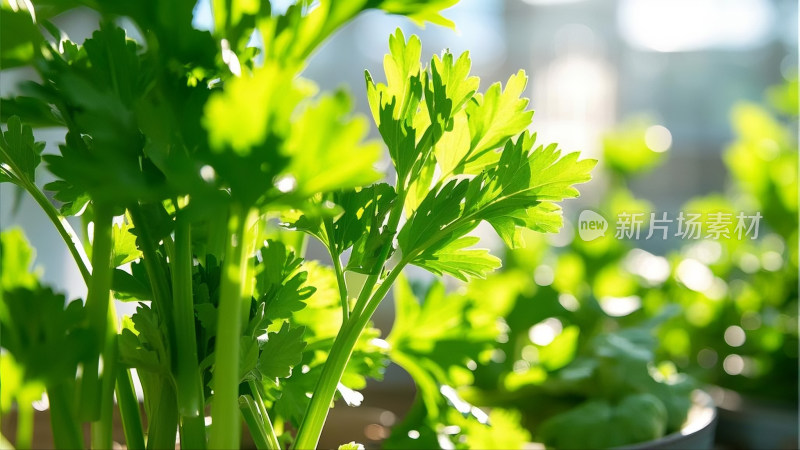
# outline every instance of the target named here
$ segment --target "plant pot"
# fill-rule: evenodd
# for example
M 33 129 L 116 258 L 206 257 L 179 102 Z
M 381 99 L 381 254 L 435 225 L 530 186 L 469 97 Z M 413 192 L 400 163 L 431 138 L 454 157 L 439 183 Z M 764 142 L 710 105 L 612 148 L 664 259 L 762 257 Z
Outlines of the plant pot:
M 717 419 L 717 410 L 711 395 L 701 390 L 695 390 L 692 394 L 692 405 L 689 411 L 688 416 L 681 430 L 652 441 L 617 447 L 618 450 L 645 450 L 685 449 L 708 450 L 714 448 L 714 438 Z M 545 449 L 544 445 L 537 443 L 528 444 L 525 449 Z
M 779 449 L 798 449 L 798 409 L 785 405 L 780 405 L 760 400 L 720 387 L 714 387 L 709 390 L 718 406 L 719 420 L 717 438 L 717 443 L 731 449 L 758 449 L 762 448 Z

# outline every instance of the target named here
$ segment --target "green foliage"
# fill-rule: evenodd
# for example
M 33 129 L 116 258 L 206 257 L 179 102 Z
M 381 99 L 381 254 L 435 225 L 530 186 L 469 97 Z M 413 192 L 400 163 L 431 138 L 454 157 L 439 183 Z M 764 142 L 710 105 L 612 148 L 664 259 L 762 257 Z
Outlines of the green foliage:
M 404 262 L 423 267 L 436 274 L 448 274 L 458 278 L 481 277 L 499 266 L 499 261 L 484 251 L 470 248 L 477 240 L 464 236 L 483 221 L 490 222 L 510 247 L 521 246 L 520 229 L 525 228 L 549 232 L 556 231 L 561 225 L 560 210 L 554 203 L 578 195 L 573 185 L 588 181 L 594 160 L 577 161 L 578 153 L 562 156 L 555 145 L 534 147 L 535 137 L 524 131 L 530 124 L 533 113 L 524 111 L 529 101 L 521 97 L 527 77 L 521 72 L 511 77 L 503 91 L 499 84 L 492 85 L 485 94 L 477 93 L 479 79 L 467 75 L 471 64 L 467 53 L 456 59 L 449 53 L 434 58 L 424 71 L 420 62 L 421 44 L 414 35 L 407 40 L 399 29 L 390 39 L 390 52 L 384 59 L 386 83 L 375 83 L 370 73 L 366 74 L 368 99 L 378 128 L 387 146 L 397 174 L 397 194 L 405 210 L 408 220 L 397 235 Z M 315 236 L 328 246 L 334 258 L 351 244 L 342 236 L 333 236 L 321 226 L 325 219 L 306 216 L 288 218 L 288 223 Z M 363 267 L 364 247 L 356 245 L 354 268 Z M 382 195 L 386 209 L 391 195 Z M 379 220 L 386 210 L 377 207 Z M 380 253 L 367 248 L 366 255 Z M 441 173 L 434 178 L 436 164 Z M 369 233 L 376 233 L 376 227 L 371 227 Z M 390 234 L 396 232 L 391 227 L 386 230 Z
M 484 361 L 502 334 L 496 321 L 497 315 L 502 315 L 504 306 L 501 301 L 494 311 L 472 295 L 445 294 L 444 284 L 436 283 L 431 286 L 420 303 L 406 280 L 400 279 L 395 286 L 396 313 L 394 326 L 387 340 L 391 346 L 390 358 L 414 377 L 418 391 L 415 407 L 403 423 L 394 428 L 386 444 L 386 448 L 399 448 L 441 446 L 443 441 L 461 448 L 521 448 L 531 437 L 519 424 L 519 415 L 512 411 L 496 409 L 487 417 L 486 413 L 464 401 L 451 386 L 468 385 L 473 376 L 465 366 L 476 361 Z
M 292 372 L 292 368 L 302 360 L 302 352 L 306 345 L 302 340 L 303 334 L 303 327 L 290 329 L 288 323 L 285 323 L 277 333 L 269 333 L 267 336 L 267 341 L 261 346 L 258 365 L 258 369 L 264 377 L 271 378 L 286 378 L 290 376 Z
M 92 346 L 92 338 L 82 326 L 85 316 L 83 305 L 79 301 L 67 302 L 65 297 L 39 284 L 37 276 L 29 272 L 32 255 L 32 250 L 19 229 L 2 232 L 0 251 L 2 258 L 2 283 L 2 295 L 0 305 L 0 326 L 3 330 L 3 346 L 12 356 L 14 361 L 22 368 L 23 378 L 26 382 L 39 380 L 48 386 L 57 385 L 74 376 L 78 363 Z
M 87 311 L 81 301 L 66 302 L 65 297 L 40 284 L 37 275 L 29 271 L 34 253 L 20 230 L 0 231 L 0 323 L 3 351 L 0 360 L 2 379 L 0 386 L 0 414 L 6 414 L 14 409 L 19 422 L 15 443 L 20 446 L 30 446 L 33 436 L 33 402 L 41 399 L 44 392 L 48 394 L 55 438 L 66 447 L 82 447 L 82 438 L 73 413 L 74 403 L 72 399 L 77 394 L 74 381 L 79 366 L 97 345 L 94 334 L 86 327 Z
M 789 324 L 797 317 L 797 174 L 787 168 L 797 164 L 797 144 L 793 121 L 797 114 L 796 110 L 787 111 L 785 102 L 776 101 L 775 92 L 790 92 L 797 87 L 795 78 L 768 90 L 767 97 L 773 108 L 746 102 L 736 105 L 731 115 L 735 139 L 722 155 L 731 175 L 731 191 L 693 199 L 684 207 L 707 212 L 719 211 L 732 213 L 733 217 L 741 210 L 748 215 L 758 212 L 761 216 L 758 239 L 739 239 L 732 233 L 731 239 L 721 239 L 716 242 L 699 242 L 688 245 L 669 257 L 673 267 L 693 267 L 713 276 L 721 291 L 691 289 L 678 269 L 663 287 L 663 294 L 683 307 L 683 313 L 669 321 L 663 329 L 661 352 L 687 368 L 700 379 L 755 396 L 785 402 L 797 392 L 797 350 L 788 343 L 797 340 L 797 328 Z M 728 357 L 743 360 L 742 371 L 726 370 L 723 363 Z M 741 346 L 730 345 L 725 333 L 741 333 Z M 698 250 L 712 247 L 717 251 L 709 258 L 698 257 Z M 796 404 L 796 400 L 788 400 L 790 405 Z
M 13 1 L 7 5 L 4 1 L 0 7 L 0 16 L 4 25 L 0 34 L 0 67 L 9 68 L 31 64 L 38 50 L 38 46 L 44 38 L 36 27 L 35 11 L 27 9 L 29 4 Z
M 34 271 L 32 266 L 34 257 L 34 252 L 24 235 L 24 233 L 21 229 L 15 228 L 14 229 L 4 230 L 0 235 L 0 287 L 3 291 L 10 290 L 17 288 L 34 289 L 38 284 L 38 274 Z
M 122 364 L 145 371 L 168 374 L 170 365 L 170 356 L 164 331 L 162 321 L 152 309 L 144 305 L 140 305 L 132 316 L 123 322 L 123 327 L 119 340 L 119 356 Z
M 603 138 L 603 162 L 608 165 L 610 169 L 619 173 L 632 175 L 644 172 L 660 164 L 664 157 L 663 149 L 653 149 L 648 146 L 647 138 L 647 131 L 653 120 L 646 117 L 640 117 L 634 119 L 630 119 L 607 134 Z
M 644 442 L 656 439 L 663 435 L 666 412 L 660 401 L 651 394 L 644 393 L 626 396 L 616 404 L 612 405 L 603 400 L 591 400 L 566 413 L 554 417 L 543 423 L 539 433 L 543 442 L 555 448 L 609 448 L 639 442 Z
M 44 148 L 44 142 L 35 142 L 31 127 L 21 123 L 19 117 L 13 116 L 8 119 L 8 127 L 6 131 L 1 133 L 0 142 L 0 163 L 4 164 L 0 168 L 0 181 L 9 181 L 22 186 L 26 183 L 34 183 L 35 177 L 35 171 L 41 161 L 41 153 Z
M 440 12 L 457 0 L 378 0 L 295 2 L 279 15 L 268 1 L 212 1 L 213 27 L 202 31 L 193 25 L 195 2 L 41 1 L 35 4 L 13 1 L 2 7 L 2 68 L 29 66 L 37 79 L 20 84 L 18 97 L 1 99 L 4 131 L 0 137 L 0 182 L 12 182 L 32 195 L 63 238 L 88 287 L 87 301 L 70 301 L 41 285 L 29 270 L 33 254 L 18 232 L 3 232 L 0 319 L 3 330 L 3 411 L 15 400 L 24 418 L 32 414 L 29 401 L 46 388 L 51 402 L 56 447 L 83 448 L 81 422 L 92 422 L 92 448 L 110 448 L 115 389 L 128 447 L 164 448 L 174 446 L 176 430 L 186 448 L 231 448 L 239 445 L 240 413 L 259 448 L 315 448 L 327 413 L 337 396 L 356 406 L 368 378 L 381 379 L 390 354 L 415 369 L 430 410 L 442 410 L 470 446 L 520 446 L 528 435 L 515 425 L 515 412 L 493 411 L 502 440 L 487 431 L 485 414 L 465 404 L 452 388 L 471 376 L 463 365 L 472 360 L 485 360 L 500 333 L 495 320 L 503 308 L 485 305 L 479 297 L 447 297 L 441 284 L 431 289 L 423 305 L 407 295 L 389 346 L 371 324 L 372 314 L 408 263 L 465 281 L 486 276 L 501 265 L 470 233 L 485 220 L 512 246 L 521 246 L 521 230 L 556 232 L 562 223 L 557 202 L 579 195 L 574 185 L 587 181 L 594 161 L 561 154 L 554 145 L 536 147 L 528 129 L 533 114 L 523 94 L 527 80 L 522 72 L 479 93 L 479 78 L 470 75 L 470 58 L 445 52 L 422 65 L 420 39 L 394 33 L 385 60 L 386 83 L 375 84 L 367 73 L 367 100 L 393 163 L 395 183 L 378 183 L 381 145 L 368 141 L 369 123 L 354 113 L 347 92 L 322 93 L 301 75 L 312 53 L 341 26 L 368 8 L 404 15 L 416 22 L 453 26 Z M 49 19 L 79 7 L 92 9 L 98 27 L 81 45 L 69 40 Z M 320 240 L 331 254 L 333 269 L 305 259 L 303 232 Z M 33 139 L 36 126 L 58 127 L 65 132 L 57 151 L 42 156 L 44 144 Z M 143 429 L 133 393 L 130 369 L 135 369 L 143 388 L 147 428 Z M 114 300 L 141 302 L 120 328 L 114 319 Z M 58 209 L 35 183 L 41 160 L 55 180 L 45 185 Z M 81 215 L 86 238 L 73 232 L 68 217 Z M 137 41 L 121 27 L 120 16 L 141 32 Z M 212 426 L 205 428 L 206 405 L 211 407 Z M 25 432 L 15 444 L 27 447 Z M 421 340 L 418 323 L 428 324 Z

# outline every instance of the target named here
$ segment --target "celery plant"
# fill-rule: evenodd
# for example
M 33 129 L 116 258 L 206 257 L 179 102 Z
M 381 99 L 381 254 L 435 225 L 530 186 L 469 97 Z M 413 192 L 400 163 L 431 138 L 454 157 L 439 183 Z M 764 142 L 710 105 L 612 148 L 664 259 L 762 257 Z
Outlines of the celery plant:
M 210 31 L 193 26 L 195 2 L 119 1 L 36 2 L 35 12 L 19 2 L 3 3 L 3 66 L 32 65 L 41 80 L 21 85 L 21 95 L 2 100 L 2 119 L 7 127 L 0 140 L 0 179 L 22 186 L 42 206 L 73 255 L 89 287 L 86 303 L 69 302 L 22 275 L 4 278 L 0 322 L 3 326 L 3 360 L 18 385 L 33 391 L 42 384 L 49 394 L 55 446 L 62 448 L 82 447 L 81 422 L 92 423 L 92 448 L 110 448 L 114 388 L 129 448 L 174 448 L 176 432 L 183 448 L 239 448 L 242 419 L 259 448 L 315 448 L 337 391 L 350 403 L 367 377 L 380 377 L 388 356 L 370 322 L 373 313 L 408 264 L 464 280 L 483 276 L 500 265 L 469 233 L 485 221 L 512 247 L 522 245 L 520 230 L 557 231 L 561 222 L 558 201 L 579 195 L 573 185 L 587 181 L 594 161 L 560 154 L 555 145 L 535 147 L 522 72 L 479 93 L 479 78 L 469 75 L 470 56 L 445 53 L 422 66 L 420 39 L 393 33 L 385 61 L 386 83 L 377 83 L 367 74 L 367 94 L 374 119 L 393 162 L 392 184 L 376 182 L 383 176 L 373 168 L 382 153 L 379 143 L 367 141 L 368 121 L 351 113 L 350 99 L 344 92 L 317 94 L 314 85 L 300 76 L 308 58 L 331 33 L 364 10 L 377 8 L 422 22 L 453 25 L 438 13 L 456 0 L 404 1 L 393 0 L 296 2 L 283 13 L 273 12 L 269 2 L 212 2 L 213 24 Z M 98 29 L 82 44 L 71 43 L 49 19 L 78 5 L 93 8 L 101 17 Z M 3 239 L 3 263 L 11 273 L 26 273 L 30 261 L 21 235 L 10 232 Z M 57 154 L 40 156 L 44 145 L 33 140 L 32 127 L 55 126 L 67 131 Z M 303 259 L 304 233 L 320 240 L 331 253 L 333 269 Z M 58 212 L 33 180 L 41 159 L 57 180 L 44 186 L 60 204 Z M 42 369 L 48 356 L 37 348 L 53 349 L 73 338 L 58 371 Z M 140 302 L 136 312 L 117 326 L 112 299 Z M 144 391 L 145 429 L 133 396 L 131 369 L 135 369 Z M 67 217 L 82 215 L 91 268 Z M 135 42 L 117 25 L 119 17 L 129 18 L 144 38 Z M 52 310 L 52 318 L 24 309 L 31 305 Z M 29 427 L 23 425 L 17 444 L 29 444 Z M 362 274 L 364 285 L 348 281 L 347 272 Z M 20 406 L 30 397 L 16 394 Z

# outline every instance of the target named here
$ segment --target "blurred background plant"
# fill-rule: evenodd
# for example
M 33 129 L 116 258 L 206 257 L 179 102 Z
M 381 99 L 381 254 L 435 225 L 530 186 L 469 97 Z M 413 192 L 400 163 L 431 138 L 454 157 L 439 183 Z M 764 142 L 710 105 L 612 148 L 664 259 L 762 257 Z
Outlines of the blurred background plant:
M 776 447 L 795 441 L 797 398 L 797 171 L 796 135 L 792 130 L 796 115 L 796 80 L 769 89 L 767 106 L 744 102 L 734 108 L 731 115 L 737 137 L 724 154 L 732 177 L 726 191 L 691 199 L 681 211 L 723 212 L 758 211 L 765 216 L 758 239 L 739 238 L 690 240 L 664 257 L 636 247 L 636 242 L 618 238 L 612 230 L 592 242 L 579 239 L 569 226 L 555 238 L 526 234 L 527 249 L 509 251 L 503 270 L 448 295 L 442 284 L 415 285 L 420 307 L 409 287 L 397 289 L 397 318 L 406 317 L 413 309 L 416 324 L 421 316 L 435 322 L 443 333 L 398 362 L 410 373 L 429 371 L 431 383 L 420 386 L 414 412 L 394 431 L 387 445 L 392 448 L 412 447 L 414 439 L 455 442 L 462 448 L 477 448 L 457 411 L 474 417 L 474 405 L 488 407 L 512 421 L 504 424 L 507 448 L 522 446 L 527 429 L 534 440 L 556 448 L 604 448 L 650 440 L 678 430 L 686 418 L 693 387 L 721 387 L 771 402 L 787 413 L 789 426 L 778 431 L 780 436 L 764 437 L 757 428 L 751 441 L 742 441 L 741 430 L 731 439 L 724 413 L 720 441 L 738 447 L 765 445 Z M 636 117 L 619 126 L 603 138 L 603 156 L 608 184 L 604 202 L 596 208 L 611 219 L 623 213 L 652 211 L 652 203 L 635 197 L 627 185 L 664 162 L 664 148 L 654 149 L 646 142 L 648 131 L 658 127 L 647 117 Z M 502 317 L 499 327 L 485 319 L 488 312 Z M 459 338 L 475 344 L 470 349 L 455 344 Z M 394 352 L 407 352 L 393 340 Z
M 681 305 L 683 313 L 668 322 L 661 330 L 661 352 L 706 381 L 747 394 L 774 400 L 796 407 L 798 391 L 797 328 L 798 295 L 797 146 L 796 132 L 797 114 L 797 78 L 767 90 L 767 104 L 743 103 L 734 106 L 731 116 L 736 138 L 725 151 L 724 160 L 730 172 L 729 186 L 725 192 L 696 198 L 687 203 L 683 210 L 720 211 L 758 211 L 762 216 L 758 239 L 740 239 L 732 232 L 729 239 L 697 241 L 675 252 L 669 257 L 673 274 L 658 297 L 652 297 L 645 307 L 654 311 L 669 302 Z

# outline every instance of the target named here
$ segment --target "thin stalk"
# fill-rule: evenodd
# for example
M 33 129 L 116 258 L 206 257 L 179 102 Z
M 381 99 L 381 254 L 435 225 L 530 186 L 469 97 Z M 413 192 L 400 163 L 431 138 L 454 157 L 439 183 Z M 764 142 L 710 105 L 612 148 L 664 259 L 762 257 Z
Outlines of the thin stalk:
M 126 369 L 117 372 L 116 389 L 116 396 L 120 412 L 127 448 L 131 450 L 145 450 L 145 443 L 138 399 L 133 388 L 133 383 L 130 371 Z
M 352 316 L 339 332 L 326 362 L 303 420 L 299 428 L 294 448 L 302 450 L 316 448 L 338 385 L 360 335 L 369 322 L 373 313 L 401 272 L 404 263 L 394 268 L 370 298 L 361 314 Z
M 342 310 L 342 314 L 343 318 L 342 323 L 344 323 L 349 319 L 350 313 L 348 299 L 348 294 L 346 282 L 339 255 L 335 255 L 331 253 L 334 269 L 336 274 L 337 282 Z
M 257 406 L 262 418 L 262 425 L 265 431 L 268 443 L 271 449 L 280 450 L 280 446 L 279 441 L 271 420 L 264 404 L 262 391 L 263 387 L 251 379 L 248 383 L 252 393 L 256 406 Z
M 18 405 L 17 414 L 16 448 L 20 450 L 30 449 L 32 445 L 32 440 L 34 429 L 34 410 L 30 402 L 22 402 L 17 404 Z
M 263 421 L 260 416 L 259 410 L 255 403 L 254 399 L 247 395 L 241 395 L 239 398 L 239 407 L 242 415 L 249 429 L 255 445 L 258 450 L 271 450 L 275 449 L 269 445 L 266 431 L 263 426 Z
M 103 359 L 103 372 L 101 381 L 100 414 L 100 420 L 93 422 L 91 426 L 91 445 L 93 449 L 110 449 L 113 445 L 113 434 L 112 436 L 113 425 L 114 392 L 117 376 L 117 333 L 109 329 L 102 355 Z M 116 321 L 116 313 L 112 308 L 108 309 L 110 321 Z
M 171 261 L 172 266 L 173 312 L 175 343 L 173 347 L 173 360 L 176 383 L 178 406 L 181 417 L 181 429 L 182 445 L 194 449 L 204 449 L 206 444 L 203 412 L 204 402 L 201 376 L 198 364 L 194 309 L 193 308 L 191 235 L 191 223 L 179 213 L 176 222 L 174 249 Z M 187 432 L 190 428 L 194 432 Z
M 115 304 L 112 297 L 109 303 L 107 318 L 107 333 L 104 348 L 102 355 L 103 361 L 103 373 L 101 395 L 101 409 L 100 420 L 92 423 L 91 432 L 91 443 L 93 448 L 103 449 L 110 448 L 113 442 L 112 430 L 113 426 L 113 411 L 115 387 L 119 384 L 119 374 L 128 372 L 127 368 L 121 371 L 117 363 L 117 359 L 119 324 Z M 123 423 L 132 420 L 126 416 L 128 412 L 120 406 L 121 419 Z M 132 381 L 126 386 L 133 393 Z M 137 400 L 136 420 L 138 420 L 138 402 Z M 139 420 L 139 434 L 143 431 Z
M 330 257 L 331 257 L 336 277 L 342 311 L 342 325 L 348 320 L 350 313 L 350 309 L 348 299 L 348 294 L 346 282 L 339 253 L 335 250 L 336 244 L 327 245 Z M 332 218 L 328 217 L 323 219 L 326 234 L 331 238 L 334 234 L 334 227 Z
M 53 224 L 65 243 L 77 266 L 84 280 L 88 286 L 91 276 L 91 265 L 76 233 L 65 217 L 61 216 L 52 204 L 38 187 L 32 183 L 24 182 L 24 187 L 46 214 Z
M 340 330 L 328 356 L 308 407 L 298 430 L 294 448 L 304 450 L 316 448 L 323 427 L 327 417 L 328 411 L 335 394 L 337 387 L 351 354 L 360 333 L 356 328 L 356 323 L 360 317 L 353 315 L 343 326 Z
M 110 297 L 110 290 L 112 274 L 111 259 L 113 245 L 112 238 L 112 211 L 109 206 L 101 204 L 95 204 L 94 231 L 92 258 L 92 265 L 94 269 L 90 280 L 87 298 L 85 306 L 89 324 L 98 345 L 101 349 L 105 349 Z M 100 403 L 101 385 L 98 372 L 99 359 L 96 355 L 85 362 L 80 389 L 81 400 L 80 405 L 80 416 L 85 420 L 93 421 L 99 419 L 101 407 Z
M 61 384 L 47 387 L 50 410 L 51 429 L 52 429 L 55 449 L 79 449 L 84 448 L 83 435 L 79 424 L 75 419 L 75 412 L 71 400 L 71 396 L 65 384 Z
M 233 205 L 229 220 L 229 236 L 221 280 L 216 347 L 215 363 L 213 384 L 214 390 L 214 397 L 211 410 L 212 418 L 208 447 L 216 449 L 239 448 L 240 429 L 238 397 L 239 375 L 239 351 L 242 328 L 242 315 L 249 258 L 246 251 L 245 233 L 247 221 L 244 209 Z

